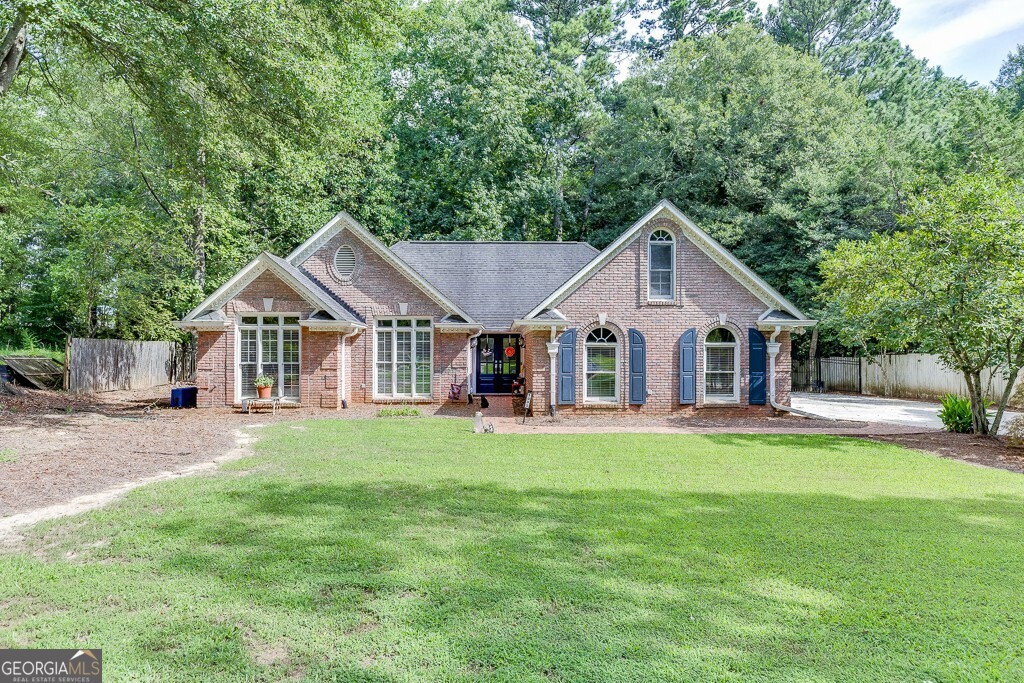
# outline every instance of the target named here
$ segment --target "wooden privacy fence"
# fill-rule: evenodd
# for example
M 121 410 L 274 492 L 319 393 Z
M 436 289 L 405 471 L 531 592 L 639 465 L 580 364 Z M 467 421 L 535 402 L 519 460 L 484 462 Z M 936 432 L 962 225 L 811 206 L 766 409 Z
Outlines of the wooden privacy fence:
M 820 358 L 811 363 L 804 359 L 793 360 L 793 388 L 797 391 L 814 390 L 908 398 L 937 399 L 948 393 L 967 395 L 967 388 L 962 375 L 946 368 L 937 356 L 929 354 L 887 354 L 864 358 Z M 986 394 L 991 401 L 998 401 L 1007 383 L 998 370 L 991 370 L 982 374 Z M 1018 380 L 1018 387 L 1024 382 L 1023 378 Z
M 195 348 L 191 345 L 173 342 L 129 341 L 113 339 L 90 339 L 72 338 L 67 347 L 67 391 L 81 394 L 120 390 L 139 390 L 181 382 L 195 381 Z

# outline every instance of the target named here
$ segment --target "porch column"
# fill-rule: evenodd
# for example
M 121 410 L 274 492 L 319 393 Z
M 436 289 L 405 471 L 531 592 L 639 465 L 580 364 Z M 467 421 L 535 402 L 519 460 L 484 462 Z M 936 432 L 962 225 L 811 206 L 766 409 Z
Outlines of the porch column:
M 559 343 L 555 341 L 545 343 L 550 360 L 549 397 L 550 412 L 553 416 L 556 410 L 557 385 L 557 357 L 559 349 Z

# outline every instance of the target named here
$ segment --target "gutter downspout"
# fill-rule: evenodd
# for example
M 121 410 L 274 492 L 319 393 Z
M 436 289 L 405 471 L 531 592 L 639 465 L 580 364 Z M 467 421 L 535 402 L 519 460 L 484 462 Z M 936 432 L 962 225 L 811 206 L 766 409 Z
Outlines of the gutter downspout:
M 777 337 L 782 331 L 782 326 L 775 326 L 767 344 L 767 348 L 769 356 L 770 377 L 769 386 L 769 400 L 771 407 L 778 411 L 790 413 L 804 417 L 834 421 L 834 419 L 810 413 L 777 403 L 776 398 L 776 358 L 781 348 L 781 343 L 777 342 Z
M 346 359 L 346 340 L 360 334 L 361 330 L 357 329 L 341 336 L 341 342 L 340 362 L 341 366 L 341 392 L 339 408 L 348 408 L 346 398 L 348 391 L 348 383 Z

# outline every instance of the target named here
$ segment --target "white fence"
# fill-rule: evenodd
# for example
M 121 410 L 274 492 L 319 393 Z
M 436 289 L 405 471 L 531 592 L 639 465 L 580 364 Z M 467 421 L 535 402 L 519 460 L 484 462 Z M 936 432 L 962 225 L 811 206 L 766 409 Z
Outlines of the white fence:
M 888 354 L 860 360 L 861 389 L 864 394 L 909 398 L 939 398 L 948 393 L 967 395 L 967 388 L 962 375 L 946 368 L 934 354 Z M 990 371 L 982 374 L 989 400 L 998 401 L 1007 383 L 999 371 Z M 1018 378 L 1018 389 L 1024 379 Z
M 67 363 L 68 369 L 68 391 L 75 393 L 93 393 L 109 391 L 146 389 L 170 384 L 181 379 L 188 379 L 187 374 L 194 366 L 189 349 L 173 342 L 130 341 L 111 339 L 87 339 L 75 338 L 70 341 Z

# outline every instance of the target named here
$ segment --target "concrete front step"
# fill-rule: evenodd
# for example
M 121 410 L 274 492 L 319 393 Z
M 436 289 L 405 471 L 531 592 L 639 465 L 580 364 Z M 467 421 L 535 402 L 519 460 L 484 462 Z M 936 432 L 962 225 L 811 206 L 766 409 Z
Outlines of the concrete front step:
M 514 416 L 513 405 L 513 396 L 509 395 L 487 395 L 488 409 L 481 408 L 481 395 L 474 395 L 473 409 L 482 411 L 485 417 L 510 417 Z

